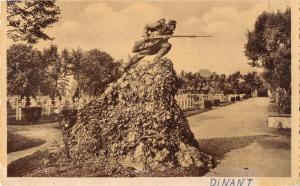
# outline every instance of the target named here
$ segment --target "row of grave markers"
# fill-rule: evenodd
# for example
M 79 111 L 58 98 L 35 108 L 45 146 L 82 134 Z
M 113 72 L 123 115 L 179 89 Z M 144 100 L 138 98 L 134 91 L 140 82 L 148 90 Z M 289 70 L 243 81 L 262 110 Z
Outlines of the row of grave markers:
M 87 96 L 79 98 L 78 97 L 74 98 L 67 98 L 65 97 L 52 99 L 48 96 L 37 96 L 36 98 L 30 97 L 26 97 L 21 98 L 20 96 L 8 96 L 8 103 L 12 109 L 16 110 L 16 120 L 22 120 L 22 108 L 29 107 L 37 107 L 37 106 L 42 108 L 42 115 L 49 115 L 56 111 L 56 113 L 60 113 L 62 109 L 70 109 L 77 108 L 77 109 L 81 108 L 93 99 L 97 98 L 92 96 Z M 204 100 L 211 100 L 218 99 L 222 102 L 227 102 L 233 97 L 239 96 L 241 97 L 244 95 L 235 94 L 229 95 L 217 94 L 213 95 L 201 94 L 184 94 L 186 93 L 175 96 L 175 98 L 179 106 L 183 109 L 190 108 L 197 103 L 200 107 L 204 106 Z M 196 101 L 194 99 L 195 95 L 199 99 Z
M 56 111 L 56 113 L 60 113 L 62 109 L 69 109 L 76 108 L 78 109 L 82 107 L 88 103 L 93 99 L 96 97 L 88 96 L 80 98 L 77 97 L 73 99 L 74 98 L 66 98 L 62 97 L 61 99 L 58 98 L 52 99 L 48 96 L 40 96 L 35 99 L 33 97 L 29 97 L 27 98 L 23 97 L 22 99 L 18 96 L 11 96 L 9 97 L 8 98 L 8 103 L 10 107 L 16 111 L 16 120 L 21 120 L 22 118 L 22 108 L 29 107 L 41 107 L 42 109 L 42 114 L 45 115 L 49 115 Z
M 176 96 L 175 97 L 176 100 L 181 109 L 186 109 L 194 107 L 195 105 L 199 105 L 196 107 L 203 108 L 204 108 L 204 101 L 206 100 L 210 100 L 212 101 L 216 99 L 220 100 L 220 102 L 229 102 L 231 99 L 231 97 L 235 97 L 240 96 L 241 98 L 246 94 L 231 94 L 227 95 L 221 94 L 210 95 L 204 94 L 189 94 L 183 93 L 185 94 L 180 94 Z M 196 97 L 197 99 L 194 98 Z

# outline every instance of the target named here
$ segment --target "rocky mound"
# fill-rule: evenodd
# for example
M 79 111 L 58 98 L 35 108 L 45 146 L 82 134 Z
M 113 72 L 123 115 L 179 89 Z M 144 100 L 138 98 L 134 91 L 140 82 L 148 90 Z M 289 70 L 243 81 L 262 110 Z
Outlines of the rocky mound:
M 142 62 L 136 67 L 134 67 L 127 72 L 117 81 L 111 84 L 101 96 L 78 111 L 76 120 L 72 121 L 67 121 L 67 126 L 73 126 L 68 129 L 66 136 L 68 143 L 68 148 L 70 157 L 82 165 L 90 163 L 104 165 L 106 171 L 111 174 L 115 174 L 122 169 L 131 169 L 139 172 L 163 171 L 171 168 L 186 167 L 206 168 L 210 165 L 211 159 L 199 151 L 199 147 L 189 127 L 188 122 L 183 113 L 177 104 L 174 98 L 178 88 L 178 80 L 171 61 L 167 59 L 162 59 L 155 62 Z

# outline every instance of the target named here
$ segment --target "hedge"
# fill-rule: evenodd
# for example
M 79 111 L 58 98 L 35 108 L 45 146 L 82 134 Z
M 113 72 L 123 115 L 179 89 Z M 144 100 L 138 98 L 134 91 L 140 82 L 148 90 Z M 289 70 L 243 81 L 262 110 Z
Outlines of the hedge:
M 62 113 L 63 120 L 62 124 L 64 124 L 65 129 L 72 127 L 75 123 L 76 123 L 78 110 L 76 109 L 64 109 L 66 110 L 62 110 L 61 115 Z
M 235 97 L 231 97 L 231 102 L 235 102 L 236 100 L 236 98 Z
M 207 109 L 211 109 L 213 104 L 212 101 L 208 100 L 205 100 L 204 103 L 204 108 Z
M 291 112 L 291 96 L 288 94 L 279 94 L 278 101 L 278 103 L 276 105 L 277 109 L 280 114 L 290 114 Z
M 245 94 L 243 97 L 243 99 L 246 99 L 251 98 L 251 95 L 249 94 Z
M 22 117 L 25 121 L 30 122 L 34 122 L 38 121 L 41 117 L 42 109 L 41 107 L 24 107 L 23 109 L 22 107 L 21 114 L 22 112 Z
M 240 96 L 236 96 L 236 101 L 240 101 Z
M 214 100 L 213 101 L 213 105 L 215 106 L 219 106 L 220 104 L 220 100 L 218 99 Z

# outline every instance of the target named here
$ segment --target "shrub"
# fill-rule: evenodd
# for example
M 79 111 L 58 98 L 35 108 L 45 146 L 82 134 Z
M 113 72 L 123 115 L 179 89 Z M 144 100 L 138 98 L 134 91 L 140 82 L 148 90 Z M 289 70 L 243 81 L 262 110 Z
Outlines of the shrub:
M 77 114 L 78 110 L 76 109 L 64 109 L 66 110 L 62 110 L 61 113 L 63 118 L 62 119 L 62 124 L 64 124 L 65 129 L 67 129 L 73 126 L 76 122 L 77 118 Z
M 240 101 L 240 96 L 236 96 L 236 101 Z
M 212 101 L 208 100 L 205 100 L 204 103 L 204 108 L 207 109 L 211 109 L 213 104 L 212 105 Z
M 280 114 L 290 114 L 291 112 L 291 96 L 288 94 L 279 94 L 278 101 L 277 106 L 276 104 L 277 109 Z
M 41 117 L 41 113 L 42 109 L 41 107 L 24 107 L 26 108 L 22 108 L 22 117 L 25 121 L 30 122 L 34 122 L 38 121 Z
M 257 91 L 257 97 L 267 97 L 268 96 L 268 92 L 266 88 L 259 88 Z
M 79 87 L 77 87 L 75 92 L 72 98 L 73 102 L 75 101 L 75 98 L 79 98 L 80 96 L 80 92 Z
M 7 110 L 7 115 L 11 115 L 15 116 L 16 114 L 16 110 L 15 109 L 13 110 Z
M 243 97 L 243 99 L 247 99 L 251 97 L 251 94 L 245 94 Z
M 16 109 L 13 109 L 10 103 L 7 101 L 7 115 L 15 115 L 16 113 Z
M 231 97 L 231 102 L 235 102 L 236 100 L 236 98 L 235 97 Z
M 213 101 L 213 105 L 215 106 L 219 106 L 220 105 L 220 101 L 221 100 L 217 99 Z

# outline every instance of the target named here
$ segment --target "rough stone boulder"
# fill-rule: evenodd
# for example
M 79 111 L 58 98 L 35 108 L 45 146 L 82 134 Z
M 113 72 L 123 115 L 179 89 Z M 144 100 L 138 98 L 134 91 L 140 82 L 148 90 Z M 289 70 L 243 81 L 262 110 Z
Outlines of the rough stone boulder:
M 97 99 L 92 101 L 83 108 L 78 111 L 76 119 L 69 130 L 67 137 L 69 153 L 72 158 L 80 163 L 89 162 L 95 164 L 104 165 L 105 169 L 113 174 L 118 169 L 128 168 L 136 171 L 149 172 L 157 170 L 162 171 L 172 168 L 184 167 L 185 168 L 193 167 L 204 168 L 210 166 L 211 158 L 199 151 L 199 147 L 192 132 L 189 127 L 188 122 L 178 105 L 174 97 L 178 88 L 178 80 L 171 61 L 167 59 L 162 59 L 155 62 L 149 62 L 143 61 L 137 66 L 131 69 L 115 82 L 110 84 L 103 94 Z

